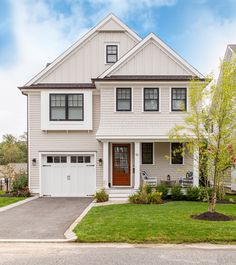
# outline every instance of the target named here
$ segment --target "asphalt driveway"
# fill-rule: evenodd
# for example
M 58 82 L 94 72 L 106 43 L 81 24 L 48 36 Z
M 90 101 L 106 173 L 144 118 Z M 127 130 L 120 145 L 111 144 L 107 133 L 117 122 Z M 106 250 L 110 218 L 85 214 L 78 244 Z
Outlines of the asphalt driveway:
M 37 199 L 16 207 L 0 213 L 0 239 L 64 239 L 64 233 L 74 221 L 92 201 L 92 198 L 39 198 Z

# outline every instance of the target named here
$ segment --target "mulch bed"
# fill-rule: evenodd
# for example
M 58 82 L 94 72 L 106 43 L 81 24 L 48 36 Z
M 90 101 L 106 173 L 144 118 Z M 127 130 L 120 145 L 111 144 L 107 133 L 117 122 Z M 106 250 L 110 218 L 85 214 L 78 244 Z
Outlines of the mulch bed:
M 203 213 L 202 213 L 198 215 L 192 215 L 191 217 L 194 219 L 202 220 L 213 221 L 232 221 L 236 219 L 229 216 L 225 215 L 221 213 L 215 212 L 213 213 L 209 212 L 205 212 Z

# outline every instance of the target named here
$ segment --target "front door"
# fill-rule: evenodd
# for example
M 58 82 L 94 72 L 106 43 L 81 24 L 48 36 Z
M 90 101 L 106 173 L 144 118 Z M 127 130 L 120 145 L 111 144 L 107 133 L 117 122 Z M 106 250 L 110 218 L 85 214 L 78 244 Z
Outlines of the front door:
M 130 186 L 130 144 L 113 144 L 112 150 L 113 164 L 113 186 Z

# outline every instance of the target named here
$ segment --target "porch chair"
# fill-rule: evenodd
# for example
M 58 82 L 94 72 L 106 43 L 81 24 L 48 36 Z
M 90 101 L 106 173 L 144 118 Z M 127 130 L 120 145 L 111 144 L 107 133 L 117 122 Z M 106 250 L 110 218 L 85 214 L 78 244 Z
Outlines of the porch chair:
M 153 177 L 149 176 L 147 172 L 145 171 L 141 171 L 141 176 L 144 183 L 149 185 L 152 186 L 157 186 L 157 177 Z
M 194 186 L 193 185 L 193 172 L 191 171 L 189 171 L 187 172 L 185 177 L 181 177 L 179 181 L 180 184 L 182 188 L 186 188 Z

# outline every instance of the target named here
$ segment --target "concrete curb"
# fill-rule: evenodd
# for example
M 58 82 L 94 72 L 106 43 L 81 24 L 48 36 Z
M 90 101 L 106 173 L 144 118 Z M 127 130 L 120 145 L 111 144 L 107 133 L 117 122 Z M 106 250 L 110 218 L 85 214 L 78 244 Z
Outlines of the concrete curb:
M 14 203 L 11 204 L 0 208 L 0 212 L 3 212 L 11 209 L 24 204 L 39 198 L 39 196 L 33 196 L 35 197 L 31 197 L 18 202 Z
M 81 214 L 70 226 L 66 231 L 64 234 L 64 236 L 65 236 L 67 240 L 75 241 L 77 238 L 76 234 L 73 231 L 74 229 L 81 221 L 86 215 L 93 206 L 94 208 L 95 202 L 95 200 L 91 202 L 87 207 Z
M 74 242 L 74 240 L 66 239 L 0 239 L 0 243 L 65 243 Z

